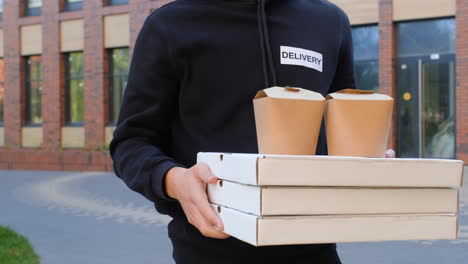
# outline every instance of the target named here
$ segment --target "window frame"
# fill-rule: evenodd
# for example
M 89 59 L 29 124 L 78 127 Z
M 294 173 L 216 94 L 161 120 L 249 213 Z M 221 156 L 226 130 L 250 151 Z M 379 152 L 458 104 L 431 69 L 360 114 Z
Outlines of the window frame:
M 31 16 L 41 16 L 42 10 L 42 0 L 41 2 L 41 6 L 39 7 L 29 7 L 29 3 L 27 2 L 30 0 L 23 0 L 23 4 L 24 8 L 23 7 L 24 16 L 28 17 Z
M 354 68 L 356 84 L 358 85 L 358 89 L 368 90 L 370 89 L 362 89 L 365 87 L 359 86 L 360 82 L 359 83 L 360 79 L 358 81 L 357 69 L 358 67 L 356 66 L 361 65 L 359 66 L 375 63 L 376 65 L 377 71 L 376 69 L 377 74 L 376 78 L 375 89 L 369 90 L 371 91 L 378 92 L 378 91 L 380 87 L 380 80 L 379 71 L 380 67 L 379 60 L 377 59 L 364 59 L 360 60 L 354 60 Z
M 357 65 L 361 65 L 373 63 L 376 63 L 377 71 L 377 78 L 376 89 L 374 89 L 374 91 L 378 90 L 380 87 L 380 79 L 379 72 L 380 66 L 379 59 L 380 53 L 379 55 L 380 43 L 379 44 L 380 33 L 378 28 L 378 24 L 373 23 L 369 24 L 366 24 L 354 26 L 353 25 L 352 30 L 358 29 L 356 30 L 368 28 L 369 29 L 375 29 L 378 35 L 377 40 L 377 52 L 376 57 L 370 56 L 365 57 L 361 58 L 356 56 L 356 51 L 355 47 L 353 47 L 354 59 L 354 63 L 355 79 L 357 84 L 359 84 L 360 83 L 358 79 L 357 70 Z M 362 87 L 358 86 L 358 89 L 362 89 Z
M 4 1 L 2 0 L 0 0 L 0 21 L 3 20 L 3 9 Z
M 0 57 L 0 61 L 2 61 L 3 67 L 2 66 L 3 71 L 1 72 L 3 76 L 3 81 L 0 82 L 0 88 L 4 89 L 3 90 L 3 97 L 2 101 L 0 105 L 0 127 L 4 127 L 4 92 L 5 87 L 4 76 L 4 65 L 5 65 L 4 61 L 4 57 Z
M 408 20 L 402 21 L 395 23 L 395 38 L 396 58 L 419 57 L 434 53 L 435 54 L 445 55 L 456 54 L 457 30 L 457 21 L 455 16 L 445 16 L 443 17 L 438 17 L 428 18 L 413 20 Z M 413 26 L 417 24 L 421 25 L 425 23 L 432 23 L 443 22 L 441 21 L 453 22 L 454 28 L 453 34 L 453 38 L 454 42 L 452 46 L 453 50 L 446 50 L 428 51 L 430 52 L 424 51 L 412 52 L 402 51 L 402 46 L 406 46 L 402 43 L 401 27 L 409 26 Z M 439 38 L 451 41 L 450 38 L 445 38 Z M 434 26 L 435 24 L 431 25 Z
M 111 6 L 126 5 L 128 4 L 128 0 L 107 0 L 106 3 L 107 6 Z
M 72 52 L 67 52 L 63 54 L 64 66 L 65 69 L 64 74 L 64 84 L 65 92 L 64 90 L 65 100 L 65 126 L 72 127 L 79 127 L 84 126 L 84 108 L 83 111 L 83 121 L 79 122 L 74 122 L 70 121 L 71 119 L 70 102 L 71 104 L 71 92 L 70 94 L 71 85 L 70 85 L 72 80 L 80 80 L 80 77 L 83 82 L 83 87 L 84 85 L 84 74 L 83 69 L 81 75 L 71 76 L 70 73 L 70 68 L 71 70 L 69 58 L 72 53 L 83 53 L 83 51 L 74 51 Z M 84 87 L 83 88 L 83 101 L 84 99 Z M 83 109 L 84 107 L 84 100 L 83 102 Z M 82 67 L 84 68 L 83 62 Z
M 111 48 L 107 49 L 108 67 L 108 79 L 107 77 L 108 85 L 108 95 L 109 100 L 108 101 L 109 105 L 108 112 L 108 125 L 113 126 L 115 126 L 117 122 L 118 114 L 119 113 L 114 113 L 114 106 L 115 106 L 114 102 L 115 86 L 114 81 L 115 77 L 126 77 L 126 78 L 128 82 L 128 70 L 126 74 L 114 74 L 114 70 L 115 66 L 113 55 L 115 50 L 123 49 L 127 49 L 127 52 L 129 52 L 129 47 L 114 47 L 116 48 Z M 129 67 L 130 66 L 130 62 L 129 60 L 127 66 Z
M 365 29 L 375 29 L 375 31 L 377 34 L 377 52 L 376 57 L 368 57 L 368 56 L 364 58 L 357 58 L 356 53 L 357 55 L 356 50 L 353 42 L 353 48 L 354 60 L 364 61 L 369 60 L 379 59 L 379 53 L 380 45 L 379 41 L 380 37 L 380 33 L 379 29 L 378 24 L 373 23 L 371 24 L 367 24 L 352 26 L 352 31 L 356 30 Z M 353 41 L 355 41 L 354 35 L 354 31 L 353 34 Z
M 69 2 L 69 0 L 63 0 L 63 11 L 66 12 L 79 11 L 83 9 L 83 0 L 76 2 Z
M 40 101 L 41 101 L 40 108 L 41 118 L 41 122 L 36 123 L 32 122 L 32 118 L 30 110 L 31 110 L 31 102 L 30 100 L 31 96 L 31 92 L 32 82 L 40 82 L 42 86 L 42 68 L 41 71 L 41 75 L 39 79 L 31 79 L 31 67 L 29 67 L 28 61 L 30 61 L 31 57 L 39 57 L 39 67 L 43 68 L 42 67 L 42 55 L 28 55 L 23 57 L 24 75 L 24 80 L 23 82 L 24 86 L 24 90 L 25 98 L 24 96 L 25 110 L 25 116 L 24 114 L 25 122 L 25 126 L 29 127 L 33 127 L 42 126 L 43 122 L 42 111 L 42 91 Z

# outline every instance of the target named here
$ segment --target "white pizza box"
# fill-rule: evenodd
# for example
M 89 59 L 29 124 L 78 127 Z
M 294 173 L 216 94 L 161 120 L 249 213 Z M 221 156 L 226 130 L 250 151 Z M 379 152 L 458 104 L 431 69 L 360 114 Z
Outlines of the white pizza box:
M 244 184 L 263 186 L 314 186 L 379 187 L 421 187 L 454 188 L 460 187 L 462 183 L 463 167 L 463 162 L 459 160 L 429 159 L 400 159 L 320 156 L 245 154 L 217 153 L 200 152 L 197 157 L 198 161 L 206 163 L 217 177 L 221 179 Z
M 458 213 L 458 189 L 432 188 L 372 188 L 350 187 L 264 187 L 240 184 L 232 182 L 219 180 L 217 184 L 210 184 L 207 189 L 210 202 L 239 210 L 245 212 L 263 216 L 274 215 L 312 215 L 357 214 L 398 214 L 431 213 Z
M 243 241 L 256 246 L 288 245 L 295 244 L 310 244 L 377 241 L 422 240 L 457 239 L 458 227 L 457 215 L 452 214 L 375 215 L 333 215 L 311 216 L 259 216 L 242 212 L 231 208 L 213 205 L 213 207 L 219 215 L 224 224 L 224 232 Z

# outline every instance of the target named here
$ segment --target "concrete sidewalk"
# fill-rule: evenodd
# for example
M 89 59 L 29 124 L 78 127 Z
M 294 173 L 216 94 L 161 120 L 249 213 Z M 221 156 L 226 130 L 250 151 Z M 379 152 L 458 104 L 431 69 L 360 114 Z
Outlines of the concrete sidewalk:
M 35 171 L 0 171 L 0 206 L 3 210 L 0 216 L 0 225 L 9 226 L 29 238 L 41 258 L 43 264 L 106 264 L 143 263 L 168 264 L 173 263 L 171 256 L 172 250 L 167 234 L 166 225 L 170 219 L 155 212 L 153 205 L 137 194 L 131 191 L 112 173 L 88 173 Z M 427 241 L 405 242 L 360 243 L 339 244 L 339 252 L 344 264 L 374 264 L 413 264 L 468 263 L 468 187 L 464 186 L 460 196 L 461 205 L 460 220 L 460 239 L 455 241 Z
M 0 215 L 0 225 L 7 225 L 29 238 L 36 251 L 41 258 L 41 264 L 86 264 L 153 263 L 173 263 L 171 255 L 171 245 L 167 236 L 166 225 L 170 218 L 156 214 L 153 205 L 137 194 L 132 192 L 112 173 L 82 173 L 31 171 L 0 171 L 0 207 L 4 211 Z

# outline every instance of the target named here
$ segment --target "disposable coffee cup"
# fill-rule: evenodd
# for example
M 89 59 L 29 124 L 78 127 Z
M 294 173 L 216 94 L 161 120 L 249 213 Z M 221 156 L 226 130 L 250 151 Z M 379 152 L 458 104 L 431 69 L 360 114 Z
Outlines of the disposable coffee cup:
M 385 157 L 390 130 L 394 100 L 389 96 L 371 91 L 351 89 L 347 89 L 327 95 L 327 100 L 325 114 L 325 123 L 327 139 L 328 154 L 332 156 L 381 157 Z
M 253 101 L 259 153 L 264 154 L 293 155 L 314 155 L 316 151 L 318 137 L 325 106 L 325 98 L 319 93 L 300 88 L 286 87 L 271 87 L 258 92 Z

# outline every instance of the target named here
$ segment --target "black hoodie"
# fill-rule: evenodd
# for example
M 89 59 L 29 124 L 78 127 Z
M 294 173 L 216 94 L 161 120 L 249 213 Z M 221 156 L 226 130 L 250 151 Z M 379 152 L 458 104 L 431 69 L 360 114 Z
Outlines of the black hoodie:
M 188 224 L 178 203 L 167 196 L 164 186 L 165 173 L 174 166 L 190 167 L 196 163 L 196 153 L 208 152 L 258 153 L 252 100 L 257 91 L 273 86 L 293 86 L 313 90 L 323 95 L 346 88 L 355 88 L 351 30 L 348 18 L 339 8 L 325 0 L 177 0 L 154 11 L 146 20 L 137 39 L 131 63 L 129 75 L 117 126 L 110 147 L 115 173 L 132 189 L 154 202 L 158 212 L 177 218 L 169 227 L 170 236 L 205 245 L 212 243 L 218 248 L 231 247 L 247 248 L 243 243 L 230 239 L 216 242 L 203 237 Z M 323 126 L 316 153 L 327 155 Z

